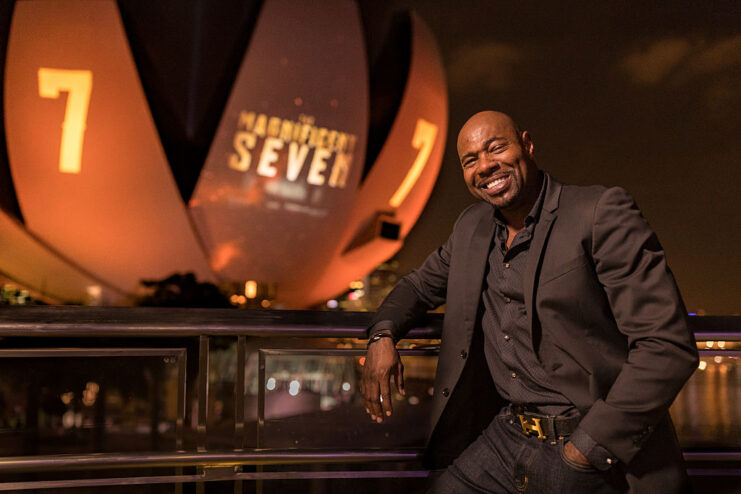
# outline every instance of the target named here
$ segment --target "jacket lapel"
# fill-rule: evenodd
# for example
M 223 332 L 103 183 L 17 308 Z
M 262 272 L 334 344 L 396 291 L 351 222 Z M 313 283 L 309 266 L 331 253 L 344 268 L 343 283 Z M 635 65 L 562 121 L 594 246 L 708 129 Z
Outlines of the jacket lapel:
M 488 212 L 481 217 L 469 240 L 469 245 L 465 252 L 467 256 L 466 263 L 466 282 L 464 306 L 464 321 L 476 321 L 477 312 L 481 297 L 483 281 L 495 225 L 494 218 L 494 208 L 490 208 Z
M 528 254 L 526 268 L 524 276 L 524 297 L 531 337 L 533 330 L 533 315 L 535 311 L 535 283 L 540 270 L 545 246 L 553 225 L 557 217 L 557 212 L 562 184 L 550 177 L 540 216 L 535 228 Z

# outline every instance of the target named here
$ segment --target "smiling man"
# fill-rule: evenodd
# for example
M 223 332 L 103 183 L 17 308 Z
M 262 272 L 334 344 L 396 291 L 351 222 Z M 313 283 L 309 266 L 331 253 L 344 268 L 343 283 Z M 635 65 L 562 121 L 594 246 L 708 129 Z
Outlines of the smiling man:
M 471 116 L 459 133 L 457 147 L 466 186 L 479 201 L 461 214 L 449 239 L 417 269 L 402 279 L 378 310 L 369 329 L 369 343 L 362 384 L 366 410 L 378 423 L 391 414 L 391 379 L 403 395 L 403 369 L 394 345 L 428 310 L 446 304 L 426 460 L 430 468 L 448 467 L 433 484 L 432 493 L 563 493 L 686 492 L 687 479 L 668 408 L 697 365 L 697 351 L 680 296 L 658 240 L 627 192 L 620 188 L 563 185 L 536 167 L 532 137 L 505 114 L 488 111 Z

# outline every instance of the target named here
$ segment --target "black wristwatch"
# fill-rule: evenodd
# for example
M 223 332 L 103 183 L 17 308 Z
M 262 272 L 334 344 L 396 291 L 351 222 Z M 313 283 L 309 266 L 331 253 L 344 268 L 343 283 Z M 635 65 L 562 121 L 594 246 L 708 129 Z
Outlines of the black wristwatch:
M 383 338 L 391 338 L 395 345 L 396 342 L 391 333 L 381 331 L 372 335 L 368 340 L 367 346 L 369 346 L 373 343 Z

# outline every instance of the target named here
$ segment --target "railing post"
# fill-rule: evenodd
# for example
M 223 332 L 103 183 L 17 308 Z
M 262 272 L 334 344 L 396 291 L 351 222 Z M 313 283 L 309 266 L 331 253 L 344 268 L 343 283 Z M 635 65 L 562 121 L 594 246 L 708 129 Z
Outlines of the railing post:
M 205 452 L 207 448 L 207 422 L 208 400 L 209 374 L 209 337 L 202 334 L 199 338 L 199 363 L 198 386 L 198 403 L 197 448 L 197 452 Z
M 266 371 L 265 353 L 262 349 L 257 352 L 259 357 L 258 378 L 257 395 L 258 399 L 257 404 L 257 418 L 256 447 L 259 449 L 264 447 L 263 431 L 265 420 L 265 393 Z
M 244 422 L 245 396 L 245 369 L 246 347 L 246 338 L 243 334 L 237 337 L 237 364 L 235 380 L 235 394 L 234 398 L 235 408 L 235 443 L 234 445 L 235 451 L 243 451 L 245 444 L 245 426 Z M 234 482 L 234 494 L 241 494 L 243 490 L 243 480 L 238 480 Z M 242 466 L 237 466 L 235 472 L 242 472 Z
M 177 381 L 178 385 L 177 402 L 176 435 L 176 451 L 180 452 L 184 452 L 184 425 L 186 414 L 187 392 L 187 351 L 183 350 L 177 357 Z
M 182 351 L 177 357 L 177 378 L 178 388 L 177 399 L 176 438 L 176 451 L 180 452 L 184 452 L 184 424 L 186 415 L 187 393 L 187 351 Z M 175 494 L 182 494 L 183 490 L 183 483 L 175 483 Z M 175 476 L 183 476 L 183 468 L 179 466 L 175 468 Z
M 235 380 L 235 394 L 234 398 L 235 406 L 235 443 L 234 445 L 235 451 L 243 451 L 245 443 L 245 425 L 244 421 L 245 395 L 245 370 L 246 348 L 246 336 L 238 336 L 237 343 L 237 364 Z
M 256 447 L 259 449 L 263 447 L 263 431 L 265 419 L 265 397 L 266 375 L 266 370 L 265 353 L 259 349 L 258 354 L 259 359 L 258 364 L 258 384 L 257 389 L 258 401 L 257 405 L 258 409 L 256 440 Z M 261 478 L 256 481 L 256 494 L 263 494 L 263 482 Z M 263 467 L 259 464 L 256 468 L 256 472 L 260 473 L 263 472 Z
M 206 335 L 199 335 L 199 364 L 198 387 L 198 404 L 197 449 L 198 452 L 206 452 L 207 448 L 207 422 L 208 400 L 209 370 L 209 337 Z M 205 486 L 203 482 L 196 483 L 196 494 L 202 494 L 205 492 Z M 197 473 L 204 474 L 203 468 L 199 468 Z

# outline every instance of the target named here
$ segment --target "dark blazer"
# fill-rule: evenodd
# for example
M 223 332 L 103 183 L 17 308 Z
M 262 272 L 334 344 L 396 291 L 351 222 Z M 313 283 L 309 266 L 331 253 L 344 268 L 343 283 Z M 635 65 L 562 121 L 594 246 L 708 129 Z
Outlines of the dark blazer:
M 633 485 L 662 485 L 660 492 L 669 492 L 670 476 L 681 470 L 681 457 L 667 409 L 698 364 L 697 350 L 681 298 L 658 240 L 627 192 L 620 188 L 562 185 L 550 177 L 542 209 L 529 250 L 524 282 L 525 300 L 535 353 L 557 389 L 583 413 L 580 428 L 619 459 Z M 494 207 L 481 201 L 462 212 L 448 241 L 428 257 L 422 266 L 402 279 L 375 314 L 374 321 L 392 320 L 394 337 L 401 338 L 430 309 L 446 303 L 430 428 L 428 464 L 437 468 L 461 451 L 460 438 L 467 444 L 480 430 L 463 430 L 453 424 L 482 428 L 497 410 L 482 411 L 480 405 L 491 408 L 497 400 L 483 359 L 478 324 L 483 281 L 494 229 Z M 656 465 L 655 451 L 640 453 L 648 443 L 655 443 L 664 465 Z

